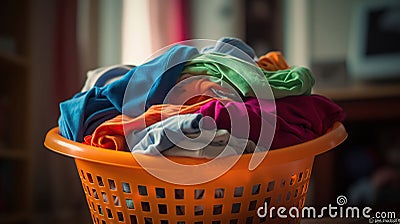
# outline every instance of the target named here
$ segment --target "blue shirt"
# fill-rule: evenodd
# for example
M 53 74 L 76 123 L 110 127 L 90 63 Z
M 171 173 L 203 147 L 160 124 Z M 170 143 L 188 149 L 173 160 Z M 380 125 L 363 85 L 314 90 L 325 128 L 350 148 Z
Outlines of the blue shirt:
M 229 37 L 223 37 L 218 40 L 215 46 L 210 46 L 206 47 L 201 50 L 201 53 L 213 53 L 211 52 L 217 53 L 226 54 L 249 62 L 254 64 L 255 63 L 254 59 L 256 56 L 255 51 L 251 47 L 241 40 L 237 38 Z
M 121 113 L 134 117 L 140 115 L 152 105 L 162 103 L 167 93 L 175 84 L 181 73 L 185 62 L 199 54 L 198 50 L 194 47 L 182 45 L 174 45 L 164 53 L 152 60 L 134 68 L 129 71 L 118 80 L 102 87 L 96 86 L 85 92 L 79 93 L 70 99 L 60 103 L 60 116 L 58 122 L 61 135 L 72 140 L 82 142 L 85 135 L 90 133 L 99 124 Z

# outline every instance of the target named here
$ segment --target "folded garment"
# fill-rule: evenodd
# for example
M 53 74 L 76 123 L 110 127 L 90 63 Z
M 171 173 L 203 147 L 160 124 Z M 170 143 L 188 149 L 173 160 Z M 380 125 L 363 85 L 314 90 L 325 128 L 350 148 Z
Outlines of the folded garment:
M 275 149 L 297 144 L 310 140 L 322 135 L 337 121 L 343 122 L 345 115 L 341 108 L 326 97 L 318 95 L 312 95 L 310 96 L 291 96 L 275 100 L 277 101 L 259 99 L 252 97 L 247 98 L 244 103 L 240 102 L 232 102 L 224 103 L 217 100 L 213 100 L 202 106 L 198 112 L 204 115 L 214 118 L 218 129 L 226 129 L 234 136 L 240 138 L 248 138 L 256 143 L 260 147 Z M 248 118 L 250 123 L 248 130 L 241 123 L 245 122 L 243 118 Z M 270 136 L 273 135 L 273 140 Z
M 256 146 L 254 142 L 250 140 L 237 138 L 233 136 L 226 130 L 222 129 L 215 130 L 202 130 L 202 133 L 187 134 L 188 139 L 180 141 L 175 145 L 168 149 L 163 152 L 163 155 L 170 156 L 180 156 L 200 158 L 214 158 L 218 156 L 224 157 L 222 156 L 240 155 L 246 153 L 251 153 L 255 151 Z
M 131 65 L 112 65 L 114 66 L 102 67 L 88 71 L 86 80 L 81 92 L 85 92 L 94 87 L 94 86 L 101 87 L 105 86 L 119 79 L 120 78 L 135 66 Z
M 210 98 L 192 105 L 180 105 L 166 104 L 154 105 L 151 107 L 144 113 L 139 116 L 133 118 L 125 115 L 119 115 L 103 123 L 96 128 L 92 135 L 88 135 L 84 138 L 85 144 L 105 148 L 119 150 L 126 150 L 125 139 L 125 134 L 128 135 L 135 130 L 141 130 L 157 122 L 178 114 L 189 114 L 199 110 L 201 106 L 213 100 L 213 98 Z M 221 99 L 222 102 L 226 102 L 230 100 Z
M 310 70 L 304 67 L 294 66 L 286 70 L 268 71 L 259 68 L 256 64 L 252 64 L 232 56 L 214 53 L 210 53 L 206 54 L 202 54 L 194 58 L 184 65 L 183 73 L 188 73 L 194 75 L 209 75 L 215 77 L 212 81 L 219 83 L 221 85 L 222 81 L 226 82 L 238 91 L 243 97 L 257 97 L 263 99 L 277 99 L 294 95 L 309 95 L 315 82 L 314 78 Z M 268 88 L 272 90 L 273 96 L 268 90 Z
M 259 67 L 268 71 L 284 70 L 289 68 L 289 67 L 281 52 L 277 51 L 272 51 L 262 56 L 258 59 L 257 63 Z
M 241 59 L 245 61 L 252 62 L 254 63 L 254 59 L 256 55 L 254 51 L 251 47 L 241 40 L 237 38 L 229 37 L 223 37 L 216 41 L 218 42 L 214 46 L 210 46 L 206 47 L 201 50 L 201 53 L 220 53 L 230 55 Z
M 156 58 L 132 69 L 119 79 L 103 87 L 94 87 L 85 92 L 76 94 L 74 97 L 60 104 L 60 115 L 58 123 L 61 135 L 72 140 L 81 142 L 84 136 L 91 133 L 86 127 L 94 127 L 93 122 L 90 118 L 96 118 L 94 123 L 98 124 L 110 119 L 110 114 L 114 115 L 122 112 L 127 115 L 133 117 L 137 116 L 141 114 L 152 105 L 157 104 L 161 104 L 169 90 L 174 86 L 182 71 L 185 62 L 198 54 L 198 50 L 193 47 L 181 45 L 174 45 L 163 54 Z M 106 110 L 107 116 L 102 115 Z

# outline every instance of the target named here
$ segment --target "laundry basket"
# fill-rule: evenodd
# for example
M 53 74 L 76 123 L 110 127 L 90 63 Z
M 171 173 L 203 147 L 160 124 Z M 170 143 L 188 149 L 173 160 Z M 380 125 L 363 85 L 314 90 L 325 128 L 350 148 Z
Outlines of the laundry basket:
M 54 128 L 48 132 L 45 141 L 45 146 L 58 153 L 74 158 L 91 214 L 93 222 L 98 224 L 111 223 L 138 223 L 169 224 L 210 223 L 214 224 L 239 223 L 299 223 L 301 218 L 284 219 L 274 216 L 259 217 L 256 213 L 258 209 L 266 204 L 270 207 L 296 207 L 300 210 L 304 205 L 314 159 L 316 155 L 329 150 L 343 142 L 347 136 L 344 126 L 340 123 L 335 123 L 327 133 L 320 137 L 304 143 L 280 149 L 269 151 L 260 165 L 255 169 L 250 171 L 248 167 L 252 154 L 244 154 L 231 169 L 218 178 L 206 183 L 194 185 L 178 185 L 166 182 L 155 177 L 142 168 L 130 153 L 97 148 L 68 140 L 59 135 L 59 128 Z M 207 159 L 176 157 L 169 157 L 169 159 L 178 163 L 195 164 L 206 162 Z M 157 164 L 158 157 L 148 157 Z M 220 158 L 222 164 L 225 158 Z

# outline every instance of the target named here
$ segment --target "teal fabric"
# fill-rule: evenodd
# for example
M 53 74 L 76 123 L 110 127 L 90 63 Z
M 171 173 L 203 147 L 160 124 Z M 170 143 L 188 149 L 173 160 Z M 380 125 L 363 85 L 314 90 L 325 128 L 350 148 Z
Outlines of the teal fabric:
M 272 97 L 269 94 L 255 95 L 255 93 L 265 92 L 265 91 L 269 84 L 275 99 L 296 95 L 311 95 L 311 90 L 315 82 L 314 78 L 310 70 L 304 67 L 294 66 L 287 70 L 271 71 L 267 71 L 260 68 L 255 64 L 250 63 L 233 56 L 215 53 L 208 53 L 206 54 L 202 54 L 194 58 L 185 64 L 182 73 L 189 73 L 193 75 L 209 75 L 215 77 L 212 81 L 219 83 L 226 82 L 230 84 L 244 97 L 257 97 L 267 99 Z

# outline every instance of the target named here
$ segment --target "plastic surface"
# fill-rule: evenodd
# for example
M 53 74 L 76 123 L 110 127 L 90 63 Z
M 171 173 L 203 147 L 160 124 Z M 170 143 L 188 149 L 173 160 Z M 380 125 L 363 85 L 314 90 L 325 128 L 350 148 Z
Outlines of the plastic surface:
M 165 182 L 156 178 L 143 169 L 129 152 L 121 152 L 93 147 L 68 140 L 60 136 L 57 128 L 50 130 L 45 138 L 45 146 L 58 153 L 74 158 L 94 223 L 194 223 L 198 224 L 203 223 L 299 223 L 300 219 L 284 220 L 277 218 L 272 219 L 268 215 L 265 219 L 257 217 L 257 208 L 264 206 L 265 201 L 270 206 L 278 207 L 283 206 L 287 208 L 294 206 L 301 209 L 304 205 L 312 168 L 314 157 L 333 148 L 343 142 L 347 136 L 344 126 L 340 123 L 336 123 L 326 134 L 313 140 L 300 144 L 280 149 L 271 150 L 259 166 L 252 171 L 248 169 L 252 154 L 242 155 L 236 164 L 227 172 L 218 178 L 204 184 L 192 185 L 178 185 Z M 210 160 L 204 159 L 177 157 L 167 157 L 172 161 L 184 164 L 200 164 Z M 163 169 L 157 166 L 157 157 L 140 155 L 155 163 L 153 169 Z M 200 175 L 193 172 L 193 176 Z

